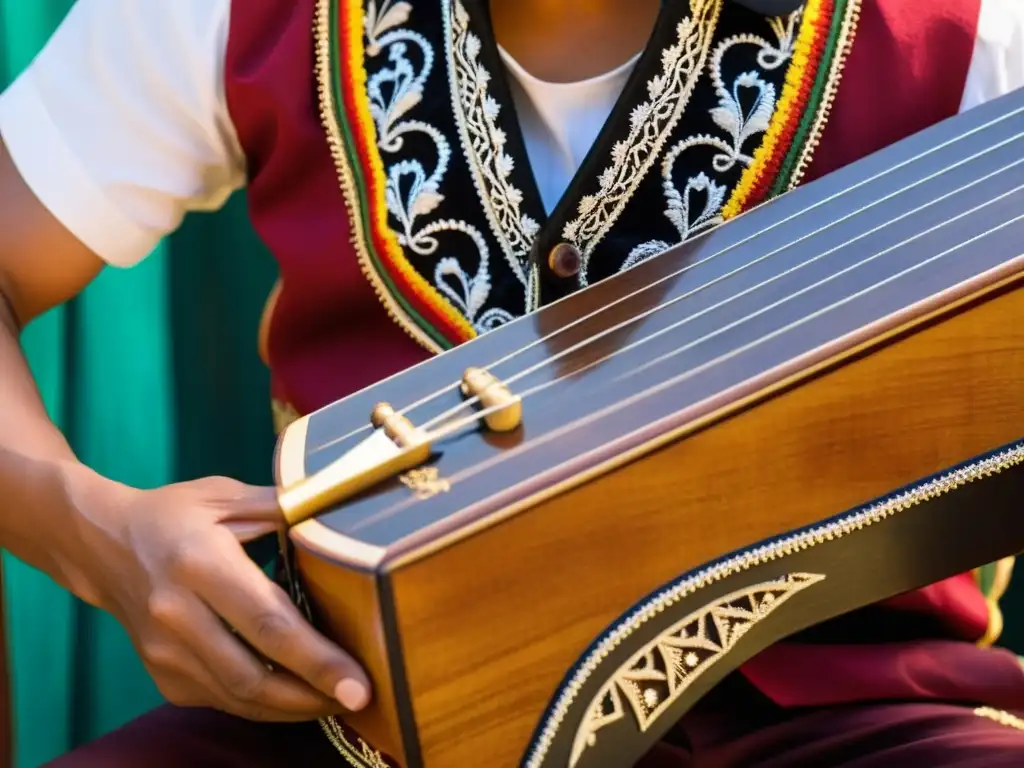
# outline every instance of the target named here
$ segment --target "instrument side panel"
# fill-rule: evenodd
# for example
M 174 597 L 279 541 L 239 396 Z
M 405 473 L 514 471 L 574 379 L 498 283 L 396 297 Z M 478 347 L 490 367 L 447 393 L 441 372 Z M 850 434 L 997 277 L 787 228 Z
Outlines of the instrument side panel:
M 406 670 L 426 765 L 516 765 L 547 703 L 568 668 L 606 626 L 655 587 L 728 553 L 822 520 L 1024 436 L 1024 322 L 1024 291 L 1016 290 L 923 330 L 853 364 L 841 367 L 733 417 L 546 500 L 524 499 L 517 514 L 428 556 L 407 562 L 393 574 L 397 617 L 405 650 Z M 574 433 L 577 451 L 602 442 L 602 433 Z

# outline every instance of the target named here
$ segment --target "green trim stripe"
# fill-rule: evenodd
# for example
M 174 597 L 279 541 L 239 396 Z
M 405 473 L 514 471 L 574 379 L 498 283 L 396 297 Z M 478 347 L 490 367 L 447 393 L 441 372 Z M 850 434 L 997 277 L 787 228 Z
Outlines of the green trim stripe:
M 823 55 L 816 74 L 816 78 L 808 102 L 788 153 L 768 195 L 768 199 L 776 197 L 787 190 L 797 163 L 803 151 L 809 134 L 819 113 L 823 96 L 832 73 L 836 58 L 837 48 L 843 27 L 849 0 L 835 0 L 828 37 Z
M 345 102 L 341 61 L 339 20 L 341 15 L 340 3 L 353 0 L 331 0 L 330 24 L 331 78 L 335 116 L 344 138 L 344 150 L 357 188 L 359 216 L 362 222 L 364 243 L 373 267 L 385 285 L 391 296 L 420 328 L 445 350 L 452 348 L 453 344 L 421 316 L 396 287 L 394 282 L 376 251 L 372 236 L 373 228 L 369 212 L 370 204 L 363 165 L 358 154 L 357 143 L 344 106 Z

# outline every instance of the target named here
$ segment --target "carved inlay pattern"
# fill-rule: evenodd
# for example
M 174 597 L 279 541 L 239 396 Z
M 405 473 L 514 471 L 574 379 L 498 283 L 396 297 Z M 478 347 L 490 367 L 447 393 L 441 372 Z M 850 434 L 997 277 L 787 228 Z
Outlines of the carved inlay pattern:
M 440 475 L 439 470 L 435 467 L 427 467 L 411 470 L 400 477 L 400 481 L 407 487 L 414 492 L 417 498 L 423 500 L 428 499 L 438 494 L 450 491 L 451 483 Z
M 690 614 L 671 626 L 641 648 L 614 672 L 592 701 L 574 739 L 569 765 L 573 768 L 587 749 L 596 746 L 599 731 L 631 714 L 642 732 L 647 731 L 683 694 L 700 676 L 728 654 L 748 631 L 796 594 L 824 580 L 824 575 L 798 573 L 738 590 Z

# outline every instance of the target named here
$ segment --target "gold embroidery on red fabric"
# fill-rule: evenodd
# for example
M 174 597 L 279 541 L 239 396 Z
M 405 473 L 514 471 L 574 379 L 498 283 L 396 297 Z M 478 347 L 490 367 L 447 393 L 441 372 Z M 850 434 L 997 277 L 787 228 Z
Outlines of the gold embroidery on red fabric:
M 285 429 L 300 418 L 298 411 L 291 405 L 275 398 L 271 403 L 274 432 L 279 435 L 283 433 Z
M 1016 730 L 1024 731 L 1024 720 L 1003 710 L 999 710 L 991 707 L 981 707 L 974 710 L 975 715 L 989 719 L 1000 724 Z

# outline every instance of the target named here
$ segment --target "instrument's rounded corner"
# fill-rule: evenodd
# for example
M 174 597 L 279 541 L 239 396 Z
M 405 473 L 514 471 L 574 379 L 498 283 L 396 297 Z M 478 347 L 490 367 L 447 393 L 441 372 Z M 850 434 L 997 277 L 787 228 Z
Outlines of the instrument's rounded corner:
M 275 482 L 279 488 L 287 488 L 304 479 L 306 475 L 307 434 L 310 417 L 307 415 L 299 418 L 286 427 L 280 434 L 278 438 L 275 452 L 274 471 Z
M 386 548 L 363 542 L 340 533 L 313 518 L 302 522 L 290 529 L 289 536 L 296 546 L 332 561 L 362 570 L 378 571 L 387 568 L 386 560 L 388 553 Z
M 289 537 L 294 544 L 313 553 L 335 561 L 366 570 L 376 570 L 384 561 L 386 552 L 384 548 L 362 542 L 339 533 L 319 521 L 314 517 L 297 523 L 289 528 Z M 274 468 L 275 482 L 280 494 L 307 478 L 306 457 L 309 451 L 308 442 L 308 429 L 311 417 L 307 415 L 296 419 L 279 434 L 275 451 Z

